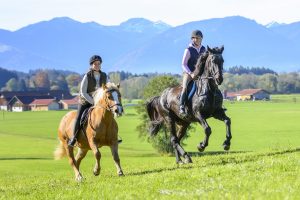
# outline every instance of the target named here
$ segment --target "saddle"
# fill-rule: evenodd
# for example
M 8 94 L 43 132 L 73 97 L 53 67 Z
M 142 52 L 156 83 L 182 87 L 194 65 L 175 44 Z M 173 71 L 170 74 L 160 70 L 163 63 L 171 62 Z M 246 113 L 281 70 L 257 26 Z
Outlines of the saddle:
M 80 129 L 84 127 L 88 120 L 89 113 L 95 108 L 92 107 L 88 107 L 90 108 L 86 108 L 83 112 L 80 119 Z
M 198 88 L 198 87 L 195 81 L 193 80 L 191 81 L 190 81 L 187 87 L 187 101 L 191 100 L 193 96 L 196 92 Z M 180 99 L 180 93 L 177 98 Z
M 187 99 L 188 101 L 192 98 L 195 93 L 197 89 L 197 85 L 193 79 L 188 85 L 187 90 Z

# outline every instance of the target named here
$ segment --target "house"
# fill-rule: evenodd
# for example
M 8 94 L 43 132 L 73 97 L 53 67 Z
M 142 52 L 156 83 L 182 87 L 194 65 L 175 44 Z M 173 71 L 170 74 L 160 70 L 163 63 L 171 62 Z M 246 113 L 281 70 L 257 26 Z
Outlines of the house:
M 261 89 L 244 89 L 244 90 L 237 92 L 236 93 L 236 97 L 238 101 L 253 100 L 253 101 L 258 100 L 270 100 L 270 93 L 268 91 Z
M 243 101 L 250 100 L 254 100 L 252 101 L 259 100 L 270 100 L 270 94 L 268 91 L 261 89 L 246 89 L 236 92 L 224 92 L 224 99 L 231 100 Z
M 29 110 L 32 108 L 28 105 L 36 99 L 57 99 L 58 101 L 62 99 L 71 99 L 74 97 L 68 92 L 70 91 L 58 90 L 36 90 L 32 91 L 0 91 L 0 110 L 13 111 L 24 111 Z
M 29 104 L 35 100 L 36 99 L 45 99 L 50 98 L 48 97 L 50 96 L 13 96 L 9 102 L 7 104 L 7 110 L 10 111 L 18 112 L 27 111 L 31 110 L 31 108 Z M 52 100 L 53 98 L 54 97 L 50 97 Z
M 60 108 L 60 106 L 57 100 L 55 99 L 36 99 L 28 105 L 30 106 L 30 107 L 32 111 L 42 111 L 55 110 L 59 110 Z
M 8 103 L 8 99 L 3 97 L 1 98 L 0 96 L 0 110 L 2 110 L 7 111 L 8 109 L 7 105 Z
M 232 101 L 237 100 L 237 93 L 235 92 L 228 92 L 224 95 L 224 99 L 226 99 Z
M 76 109 L 78 108 L 78 104 L 79 100 L 77 95 L 76 97 L 75 97 L 72 99 L 64 99 L 60 100 L 60 104 L 62 105 L 62 109 Z

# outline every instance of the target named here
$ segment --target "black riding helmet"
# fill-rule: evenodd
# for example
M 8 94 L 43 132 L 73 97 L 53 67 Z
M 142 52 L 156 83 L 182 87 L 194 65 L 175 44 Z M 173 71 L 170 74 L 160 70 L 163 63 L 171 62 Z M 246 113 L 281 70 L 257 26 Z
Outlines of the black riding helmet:
M 100 61 L 101 64 L 102 62 L 102 58 L 98 55 L 94 55 L 90 58 L 89 62 L 91 66 L 95 61 Z
M 191 38 L 195 37 L 199 37 L 203 38 L 203 35 L 201 31 L 199 30 L 194 30 L 191 35 Z

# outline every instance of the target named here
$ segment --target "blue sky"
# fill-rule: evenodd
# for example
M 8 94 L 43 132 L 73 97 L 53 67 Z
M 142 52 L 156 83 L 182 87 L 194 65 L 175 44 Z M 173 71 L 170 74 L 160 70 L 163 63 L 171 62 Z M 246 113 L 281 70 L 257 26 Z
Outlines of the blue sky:
M 65 16 L 70 17 L 81 22 L 86 22 L 93 21 L 103 25 L 117 25 L 125 21 L 130 18 L 141 17 L 154 21 L 162 21 L 174 26 L 180 25 L 192 21 L 197 21 L 206 19 L 215 18 L 238 15 L 253 19 L 262 24 L 266 24 L 272 21 L 276 21 L 280 23 L 290 23 L 300 21 L 300 11 L 299 13 L 300 4 L 300 0 L 285 0 L 281 1 L 269 0 L 146 0 L 121 0 L 117 1 L 113 0 L 0 0 L 0 29 L 15 30 L 30 24 L 45 20 L 49 20 L 55 17 L 61 17 Z

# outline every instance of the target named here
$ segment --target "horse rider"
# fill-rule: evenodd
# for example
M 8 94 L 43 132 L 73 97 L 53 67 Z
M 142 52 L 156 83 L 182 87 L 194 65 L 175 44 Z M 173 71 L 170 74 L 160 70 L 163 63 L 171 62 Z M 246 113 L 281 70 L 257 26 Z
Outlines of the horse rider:
M 71 140 L 69 140 L 68 145 L 70 146 L 74 146 L 77 140 L 78 132 L 79 132 L 81 115 L 85 109 L 91 107 L 94 103 L 94 101 L 91 95 L 95 91 L 101 86 L 106 84 L 108 80 L 106 73 L 102 72 L 101 70 L 102 58 L 98 55 L 93 55 L 90 59 L 89 61 L 90 67 L 89 71 L 85 74 L 81 82 L 79 94 L 80 100 L 78 107 L 78 109 L 75 123 L 73 131 L 73 136 Z
M 193 30 L 191 36 L 191 41 L 188 47 L 185 49 L 182 60 L 183 75 L 182 86 L 182 90 L 180 98 L 180 102 L 179 113 L 182 117 L 186 117 L 185 104 L 187 97 L 187 88 L 188 84 L 195 76 L 195 74 L 193 74 L 197 60 L 206 50 L 204 46 L 201 45 L 203 37 L 202 31 L 198 30 Z

